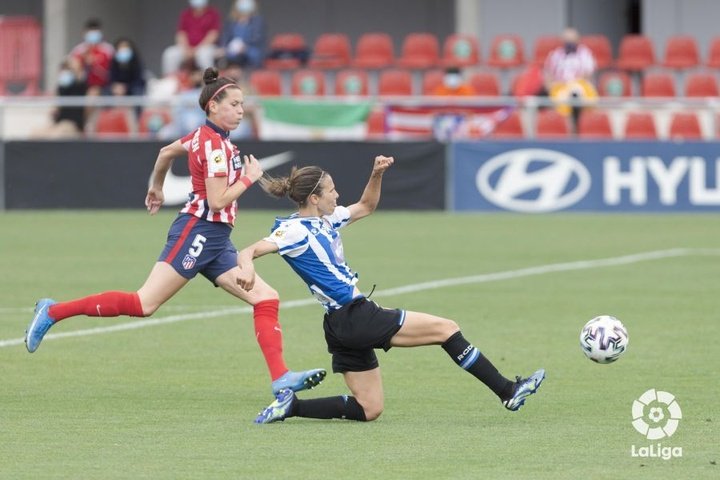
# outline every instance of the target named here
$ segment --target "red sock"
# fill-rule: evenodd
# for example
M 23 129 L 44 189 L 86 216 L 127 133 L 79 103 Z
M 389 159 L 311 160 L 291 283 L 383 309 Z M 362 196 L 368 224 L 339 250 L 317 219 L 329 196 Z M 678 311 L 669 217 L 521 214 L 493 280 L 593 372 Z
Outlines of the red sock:
M 254 323 L 256 338 L 265 358 L 271 377 L 273 381 L 285 374 L 288 370 L 283 357 L 283 352 L 282 333 L 278 319 L 279 304 L 279 300 L 266 300 L 260 302 L 254 306 Z
M 110 291 L 67 302 L 58 303 L 51 306 L 48 311 L 49 316 L 57 322 L 66 318 L 82 314 L 93 317 L 115 317 L 121 315 L 127 315 L 137 317 L 144 317 L 141 303 L 138 295 L 135 291 L 131 293 L 114 291 Z

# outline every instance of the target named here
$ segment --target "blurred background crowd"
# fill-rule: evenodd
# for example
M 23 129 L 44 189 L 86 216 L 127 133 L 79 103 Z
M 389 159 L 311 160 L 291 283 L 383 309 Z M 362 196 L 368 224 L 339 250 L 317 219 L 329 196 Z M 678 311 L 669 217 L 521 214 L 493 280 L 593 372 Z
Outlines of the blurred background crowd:
M 176 137 L 204 122 L 204 112 L 196 105 L 204 69 L 213 65 L 242 85 L 249 100 L 247 120 L 233 135 L 234 139 L 258 137 L 257 98 L 333 100 L 352 99 L 373 102 L 365 118 L 368 137 L 386 137 L 393 131 L 386 100 L 401 99 L 451 108 L 467 115 L 467 108 L 503 108 L 488 128 L 479 128 L 480 134 L 508 138 L 579 136 L 641 138 L 716 138 L 714 98 L 718 96 L 717 74 L 720 68 L 720 42 L 709 12 L 720 12 L 720 3 L 709 0 L 550 0 L 542 2 L 527 0 L 411 0 L 352 2 L 345 0 L 175 0 L 164 2 L 85 0 L 6 0 L 0 10 L 0 94 L 10 97 L 127 98 L 127 102 L 60 102 L 43 121 L 27 121 L 24 129 L 33 138 L 72 138 L 93 135 Z M 535 106 L 529 119 L 526 105 Z

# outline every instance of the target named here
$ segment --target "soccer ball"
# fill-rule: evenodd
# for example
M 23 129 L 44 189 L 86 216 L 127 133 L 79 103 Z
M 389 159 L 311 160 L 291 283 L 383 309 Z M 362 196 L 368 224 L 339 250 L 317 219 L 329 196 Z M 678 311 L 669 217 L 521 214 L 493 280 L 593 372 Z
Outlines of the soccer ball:
M 585 355 L 591 360 L 595 362 L 604 364 L 614 362 L 626 351 L 629 341 L 629 337 L 626 329 L 622 322 L 613 316 L 606 315 L 602 315 L 594 318 L 587 322 L 580 333 L 580 345 Z

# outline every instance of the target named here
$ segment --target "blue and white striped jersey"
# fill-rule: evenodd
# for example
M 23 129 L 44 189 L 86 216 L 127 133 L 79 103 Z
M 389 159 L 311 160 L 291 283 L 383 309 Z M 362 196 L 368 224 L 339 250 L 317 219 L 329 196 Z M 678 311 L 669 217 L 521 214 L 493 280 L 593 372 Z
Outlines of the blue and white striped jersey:
M 342 242 L 338 230 L 350 221 L 350 212 L 348 208 L 338 205 L 332 214 L 324 217 L 301 217 L 296 213 L 288 217 L 277 217 L 270 235 L 264 239 L 277 245 L 280 254 L 308 286 L 311 292 L 328 311 L 338 309 L 352 300 L 354 288 L 359 276 L 351 270 L 345 262 Z

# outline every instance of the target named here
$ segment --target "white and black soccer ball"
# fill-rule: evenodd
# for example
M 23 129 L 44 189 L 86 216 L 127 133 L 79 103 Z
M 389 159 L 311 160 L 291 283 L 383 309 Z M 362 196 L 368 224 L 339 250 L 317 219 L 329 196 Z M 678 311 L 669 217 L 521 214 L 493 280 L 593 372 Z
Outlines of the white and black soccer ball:
M 629 336 L 625 327 L 619 319 L 609 315 L 602 315 L 594 318 L 587 322 L 580 333 L 580 345 L 585 355 L 591 360 L 595 362 L 605 364 L 614 362 L 626 351 L 629 341 Z

